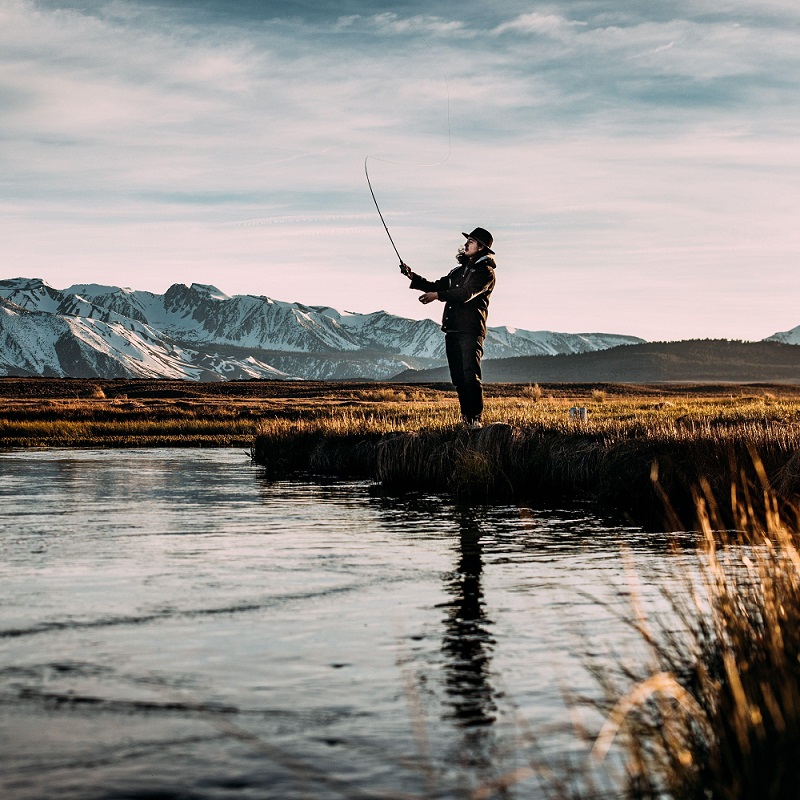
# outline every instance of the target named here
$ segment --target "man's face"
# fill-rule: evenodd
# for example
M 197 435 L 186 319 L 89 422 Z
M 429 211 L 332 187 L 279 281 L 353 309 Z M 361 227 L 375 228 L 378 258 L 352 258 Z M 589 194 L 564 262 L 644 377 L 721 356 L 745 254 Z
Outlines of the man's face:
M 481 247 L 475 239 L 468 237 L 464 246 L 464 251 L 466 255 L 470 257 L 476 255 L 480 251 Z

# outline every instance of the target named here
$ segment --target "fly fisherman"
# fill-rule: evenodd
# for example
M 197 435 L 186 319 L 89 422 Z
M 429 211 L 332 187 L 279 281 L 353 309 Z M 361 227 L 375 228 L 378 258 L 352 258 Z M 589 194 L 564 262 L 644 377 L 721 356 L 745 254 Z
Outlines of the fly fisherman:
M 446 276 L 432 282 L 414 273 L 408 265 L 401 261 L 399 270 L 412 281 L 409 288 L 424 291 L 419 299 L 424 305 L 437 300 L 445 303 L 441 329 L 445 332 L 445 347 L 452 382 L 457 390 L 463 422 L 469 430 L 482 428 L 483 394 L 481 380 L 481 362 L 490 294 L 495 286 L 495 266 L 492 235 L 484 228 L 476 228 L 469 234 L 463 232 L 466 242 L 456 255 L 458 266 Z

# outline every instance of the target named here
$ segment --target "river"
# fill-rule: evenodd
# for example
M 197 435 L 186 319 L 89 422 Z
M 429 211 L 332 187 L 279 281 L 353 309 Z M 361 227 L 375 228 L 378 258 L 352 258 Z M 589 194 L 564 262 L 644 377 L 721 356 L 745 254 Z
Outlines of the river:
M 599 691 L 584 667 L 586 649 L 638 655 L 642 642 L 618 617 L 629 601 L 626 553 L 656 582 L 675 567 L 656 535 L 603 519 L 589 506 L 563 510 L 459 505 L 435 495 L 389 496 L 366 482 L 307 480 L 269 481 L 240 449 L 49 450 L 0 452 L 0 604 L 0 796 L 10 799 L 259 798 L 464 797 L 515 770 L 522 770 L 506 797 L 554 796 L 523 769 L 533 762 L 582 757 L 585 748 L 569 730 L 574 715 L 564 695 Z M 641 590 L 646 602 L 657 602 L 656 586 L 646 581 Z

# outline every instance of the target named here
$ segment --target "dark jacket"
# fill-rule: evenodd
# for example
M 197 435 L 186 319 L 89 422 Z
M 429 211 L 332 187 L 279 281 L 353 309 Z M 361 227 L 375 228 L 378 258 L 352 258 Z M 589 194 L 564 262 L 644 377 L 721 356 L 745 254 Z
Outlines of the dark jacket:
M 437 292 L 440 300 L 445 302 L 442 324 L 442 329 L 447 333 L 467 333 L 486 337 L 486 322 L 490 295 L 495 285 L 495 261 L 491 255 L 487 254 L 478 258 L 475 262 L 459 265 L 446 276 L 432 282 L 412 272 L 410 288 L 427 292 L 432 291 Z

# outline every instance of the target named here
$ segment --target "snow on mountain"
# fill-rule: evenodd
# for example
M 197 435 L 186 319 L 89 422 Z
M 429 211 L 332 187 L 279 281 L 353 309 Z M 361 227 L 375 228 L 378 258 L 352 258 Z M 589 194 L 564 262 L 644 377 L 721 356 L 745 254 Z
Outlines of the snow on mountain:
M 388 314 L 384 311 L 362 314 L 347 312 L 341 312 L 325 307 L 313 307 L 317 313 L 331 318 L 356 341 L 366 348 L 379 346 L 384 342 L 387 350 L 401 352 L 418 358 L 445 359 L 444 343 L 439 325 L 431 320 L 414 321 Z
M 256 378 L 286 378 L 291 377 L 251 356 L 242 360 L 232 359 L 204 353 L 182 347 L 145 325 L 131 319 L 111 320 L 25 309 L 7 300 L 0 293 L 0 375 L 40 375 L 52 377 L 138 377 L 213 380 Z M 94 311 L 95 305 L 74 303 L 76 309 Z
M 4 299 L 0 299 L 0 370 L 3 374 L 59 376 L 68 375 L 117 377 L 124 376 L 156 377 L 161 376 L 179 378 L 200 376 L 187 374 L 181 359 L 158 341 L 149 341 L 119 322 L 107 322 L 87 317 L 68 316 L 24 309 Z
M 59 306 L 63 299 L 63 293 L 54 289 L 40 279 L 32 279 L 18 278 L 0 282 L 0 296 L 9 301 L 23 308 L 51 313 L 58 313 Z
M 444 339 L 438 325 L 430 320 L 410 320 L 381 311 L 365 314 L 279 301 L 264 296 L 244 295 L 228 296 L 215 286 L 174 284 L 163 295 L 113 286 L 80 283 L 58 291 L 39 279 L 17 278 L 0 281 L 0 374 L 190 378 L 194 380 L 223 380 L 251 378 L 360 379 L 386 379 L 404 370 L 438 366 L 444 363 Z M 635 337 L 607 334 L 570 334 L 490 327 L 485 346 L 485 358 L 582 352 L 643 341 Z
M 788 331 L 782 332 L 778 332 L 766 338 L 764 341 L 773 341 L 796 345 L 800 345 L 800 325 Z
M 629 344 L 644 341 L 635 337 L 613 334 L 593 333 L 569 334 L 546 331 L 529 331 L 504 327 L 488 328 L 485 346 L 485 358 L 503 358 L 524 355 L 554 355 L 586 352 L 600 350 L 624 344 Z

